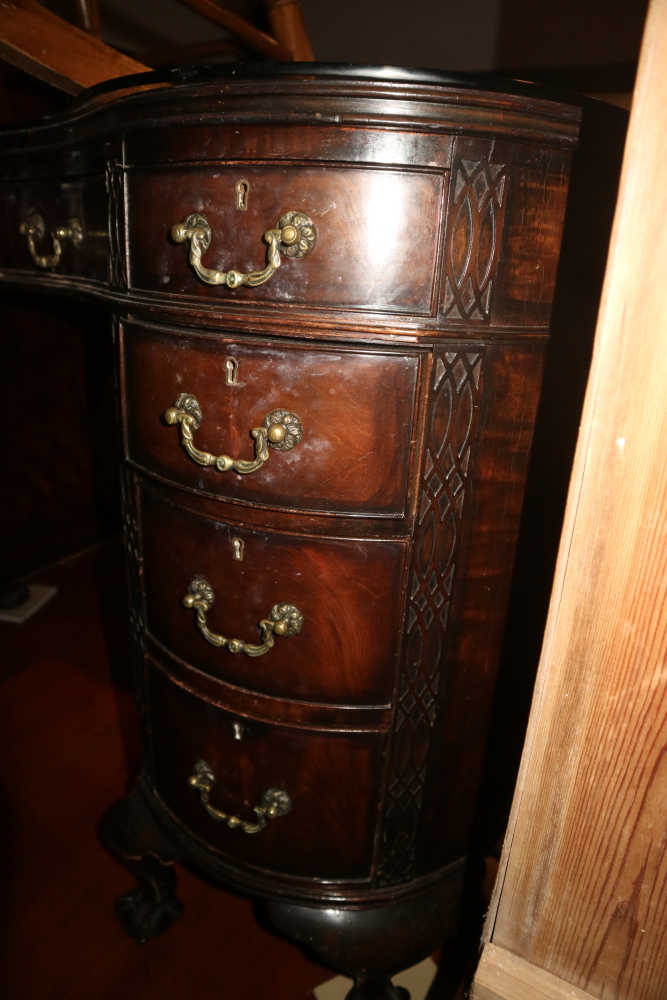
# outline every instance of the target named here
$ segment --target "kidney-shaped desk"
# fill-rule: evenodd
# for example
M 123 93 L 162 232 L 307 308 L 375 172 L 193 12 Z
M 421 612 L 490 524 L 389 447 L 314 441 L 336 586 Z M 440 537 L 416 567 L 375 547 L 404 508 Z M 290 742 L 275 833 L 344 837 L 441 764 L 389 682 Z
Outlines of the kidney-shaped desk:
M 109 840 L 136 871 L 141 885 L 116 903 L 125 929 L 143 941 L 164 929 L 180 912 L 171 861 L 183 855 L 223 882 L 269 900 L 273 922 L 358 979 L 357 996 L 393 996 L 386 976 L 425 956 L 454 929 L 495 673 L 548 327 L 568 182 L 580 111 L 517 86 L 514 93 L 485 90 L 447 75 L 320 67 L 311 64 L 156 77 L 157 84 L 84 94 L 66 114 L 0 135 L 2 199 L 0 266 L 3 283 L 102 300 L 113 309 L 124 460 L 124 510 L 143 760 L 138 789 L 114 810 L 106 827 Z

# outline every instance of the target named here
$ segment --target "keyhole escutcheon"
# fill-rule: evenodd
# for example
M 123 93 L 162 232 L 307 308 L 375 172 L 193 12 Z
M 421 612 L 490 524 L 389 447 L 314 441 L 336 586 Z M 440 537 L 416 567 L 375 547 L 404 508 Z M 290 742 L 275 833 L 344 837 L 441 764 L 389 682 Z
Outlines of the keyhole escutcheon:
M 244 179 L 241 179 L 236 182 L 235 188 L 236 194 L 236 209 L 246 211 L 248 207 L 248 198 L 250 186 L 248 181 Z
M 225 381 L 227 385 L 233 385 L 237 383 L 238 367 L 238 361 L 235 359 L 230 357 L 225 360 Z

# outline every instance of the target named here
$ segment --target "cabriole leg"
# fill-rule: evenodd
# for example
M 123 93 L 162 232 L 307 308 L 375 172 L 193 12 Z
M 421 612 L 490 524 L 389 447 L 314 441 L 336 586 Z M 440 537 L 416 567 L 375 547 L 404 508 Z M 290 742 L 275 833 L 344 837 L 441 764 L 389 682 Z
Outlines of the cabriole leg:
M 286 902 L 270 901 L 268 905 L 269 920 L 280 930 L 313 950 L 327 965 L 355 978 L 355 985 L 348 994 L 347 1000 L 410 1000 L 409 991 L 393 985 L 391 977 L 428 957 L 455 932 L 460 896 L 460 878 L 428 890 L 412 898 L 369 908 L 303 906 Z
M 408 990 L 402 987 L 394 985 L 388 976 L 376 976 L 358 975 L 354 986 L 347 995 L 346 1000 L 410 1000 L 410 994 Z
M 114 912 L 125 932 L 142 945 L 163 932 L 183 913 L 183 904 L 176 896 L 178 879 L 172 865 L 178 854 L 158 827 L 140 792 L 136 789 L 108 812 L 102 824 L 102 835 L 106 844 L 136 876 L 139 885 L 118 897 L 115 903 Z

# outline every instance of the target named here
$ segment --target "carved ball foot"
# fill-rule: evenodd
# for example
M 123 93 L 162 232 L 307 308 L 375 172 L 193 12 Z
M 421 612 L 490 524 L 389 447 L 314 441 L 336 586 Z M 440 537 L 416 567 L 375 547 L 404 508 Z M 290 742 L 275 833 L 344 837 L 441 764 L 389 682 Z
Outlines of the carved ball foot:
M 390 978 L 382 976 L 358 976 L 354 986 L 346 996 L 346 1000 L 410 1000 L 410 994 L 407 989 L 393 984 Z
M 108 812 L 102 823 L 102 836 L 107 845 L 138 879 L 139 886 L 116 898 L 114 913 L 124 930 L 140 944 L 144 944 L 165 931 L 183 912 L 183 903 L 177 899 L 177 877 L 173 867 L 177 851 L 157 824 L 140 791 L 136 789 Z
M 139 886 L 116 898 L 113 915 L 119 920 L 124 931 L 142 946 L 168 929 L 171 924 L 182 915 L 184 907 L 180 899 L 174 898 L 157 901 L 151 890 Z

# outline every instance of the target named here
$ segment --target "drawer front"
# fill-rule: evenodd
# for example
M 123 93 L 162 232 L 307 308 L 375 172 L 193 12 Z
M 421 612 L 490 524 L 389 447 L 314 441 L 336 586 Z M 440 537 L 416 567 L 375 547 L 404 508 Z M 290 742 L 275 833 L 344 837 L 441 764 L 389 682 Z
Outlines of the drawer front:
M 129 170 L 128 184 L 131 287 L 234 301 L 273 302 L 430 315 L 432 311 L 445 173 L 361 167 L 234 164 L 216 163 Z M 304 213 L 314 224 L 317 238 L 313 247 L 301 260 L 282 256 L 282 265 L 270 279 L 258 287 L 211 286 L 199 279 L 188 262 L 187 246 L 176 245 L 170 235 L 171 228 L 196 213 L 204 215 L 211 229 L 211 242 L 201 260 L 208 269 L 245 272 L 260 271 L 266 266 L 267 247 L 262 238 L 289 210 Z M 237 209 L 237 184 L 242 180 L 248 183 L 246 210 Z
M 140 490 L 148 629 L 155 638 L 190 664 L 228 682 L 251 691 L 308 702 L 348 705 L 388 705 L 391 701 L 401 623 L 401 601 L 406 545 L 398 541 L 339 540 L 251 530 L 200 517 L 145 490 Z M 303 628 L 295 635 L 275 636 L 275 645 L 259 657 L 213 646 L 198 629 L 195 610 L 182 606 L 189 584 L 198 577 L 209 583 L 215 598 L 206 614 L 207 626 L 215 633 L 258 646 L 262 641 L 258 622 L 268 618 L 273 605 L 291 604 L 303 615 Z
M 179 689 L 154 664 L 149 664 L 149 695 L 156 785 L 159 795 L 175 816 L 210 847 L 233 859 L 275 872 L 318 879 L 364 879 L 370 876 L 374 835 L 379 801 L 384 738 L 382 734 L 336 734 L 276 727 L 232 715 Z M 275 789 L 286 793 L 291 801 L 291 812 L 268 820 L 265 828 L 251 834 L 210 817 L 202 804 L 200 791 L 187 782 L 200 759 L 209 767 L 215 781 L 208 798 L 212 807 L 252 824 L 257 818 L 253 807 L 261 805 L 263 793 Z
M 364 513 L 393 516 L 404 514 L 411 458 L 419 359 L 418 355 L 359 352 L 217 340 L 168 334 L 126 323 L 123 331 L 127 444 L 128 458 L 168 482 L 212 495 L 278 507 L 308 511 Z M 163 415 L 183 392 L 195 396 L 203 418 L 194 438 L 197 448 L 209 453 L 251 460 L 254 454 L 252 433 L 272 411 L 283 408 L 297 416 L 302 426 L 302 440 L 290 451 L 268 448 L 269 459 L 256 471 L 246 474 L 200 466 L 183 450 L 180 427 L 166 425 Z M 235 363 L 235 384 L 227 385 L 229 363 Z
M 108 263 L 109 249 L 107 199 L 103 176 L 62 182 L 50 181 L 26 182 L 20 185 L 3 185 L 3 228 L 5 236 L 0 251 L 0 266 L 31 272 L 82 277 L 104 282 L 108 280 Z M 53 232 L 60 229 L 62 234 L 57 237 L 60 247 L 54 241 Z

